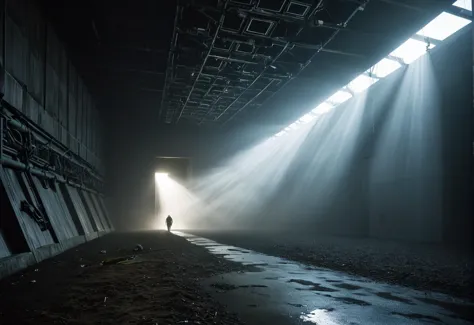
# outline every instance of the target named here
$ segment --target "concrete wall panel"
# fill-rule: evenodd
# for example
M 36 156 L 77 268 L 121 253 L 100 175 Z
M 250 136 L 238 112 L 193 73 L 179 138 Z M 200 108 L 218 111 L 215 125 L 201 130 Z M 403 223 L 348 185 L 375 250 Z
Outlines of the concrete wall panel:
M 5 44 L 6 48 L 5 59 L 5 69 L 17 80 L 23 85 L 26 85 L 28 81 L 27 75 L 28 69 L 28 39 L 24 32 L 9 16 L 7 16 L 5 26 Z
M 61 45 L 53 29 L 49 25 L 47 29 L 46 60 L 46 109 L 54 119 L 59 119 L 59 110 L 60 100 L 59 96 L 60 86 L 59 64 L 61 51 Z
M 61 194 L 56 186 L 52 187 L 50 183 L 46 184 L 36 177 L 34 177 L 34 182 L 42 201 L 52 226 L 59 241 L 62 242 L 79 235 L 74 222 L 69 212 L 65 207 L 60 199 Z M 44 185 L 48 185 L 46 189 Z
M 85 194 L 89 197 L 89 201 L 98 218 L 104 229 L 105 230 L 110 231 L 111 227 L 104 215 L 98 204 L 95 194 L 89 192 L 89 193 Z
M 76 137 L 77 105 L 78 80 L 76 69 L 69 63 L 68 74 L 68 123 L 67 127 L 70 134 L 74 137 Z
M 82 133 L 83 111 L 83 90 L 84 86 L 81 78 L 78 75 L 77 82 L 77 103 L 76 110 L 77 108 L 76 117 L 76 132 L 75 137 L 80 143 L 82 140 Z
M 52 117 L 50 116 L 48 112 L 44 110 L 40 110 L 38 115 L 39 115 L 38 119 L 39 125 L 40 126 L 47 132 L 52 135 L 54 134 L 54 129 L 55 129 L 54 125 L 54 121 Z
M 7 72 L 5 76 L 5 91 L 4 100 L 20 110 L 23 110 L 23 88 L 19 82 L 11 75 Z
M 44 80 L 45 50 L 46 24 L 39 8 L 35 1 L 29 0 L 28 3 L 27 19 L 28 51 L 28 64 L 29 62 L 27 80 L 28 92 L 37 100 L 40 105 L 44 105 L 43 101 L 44 99 Z
M 78 189 L 78 192 L 83 201 L 84 206 L 87 213 L 95 226 L 96 231 L 106 231 L 107 229 L 102 222 L 102 221 L 97 212 L 93 204 L 89 195 L 89 192 L 81 190 Z
M 113 224 L 110 219 L 106 205 L 102 196 L 97 196 L 97 201 L 99 206 L 102 211 L 104 217 L 107 221 L 110 226 L 110 229 L 113 230 L 115 229 Z
M 4 29 L 5 7 L 5 1 L 7 0 L 0 0 L 0 62 L 4 68 L 4 59 L 3 55 L 4 51 L 4 34 L 5 36 Z
M 31 249 L 35 249 L 45 245 L 50 245 L 55 243 L 49 231 L 42 231 L 39 226 L 28 214 L 21 210 L 21 202 L 25 201 L 35 205 L 38 209 L 36 202 L 32 202 L 32 198 L 28 198 L 25 196 L 31 196 L 31 193 L 25 193 L 23 189 L 28 187 L 26 184 L 25 175 L 21 172 L 17 172 L 11 169 L 5 168 L 0 168 L 0 172 L 2 184 L 3 184 L 10 202 L 15 212 L 16 217 L 24 234 L 24 236 L 30 248 Z
M 0 259 L 10 256 L 11 254 L 10 250 L 4 238 L 2 229 L 0 229 Z
M 37 101 L 29 94 L 25 96 L 25 107 L 24 112 L 27 117 L 33 121 L 33 122 L 38 124 L 39 120 L 39 115 L 40 110 L 44 110 L 43 109 Z
M 96 115 L 91 112 L 95 105 L 84 83 L 70 63 L 64 46 L 57 36 L 52 25 L 46 21 L 41 11 L 37 0 L 16 0 L 7 2 L 7 9 L 5 15 L 1 15 L 0 32 L 0 60 L 3 64 L 6 73 L 5 82 L 5 94 L 4 99 L 11 105 L 23 112 L 32 120 L 40 124 L 45 130 L 64 144 L 73 146 L 72 151 L 79 155 L 90 163 L 101 164 L 94 153 L 98 150 L 93 148 L 97 131 Z M 65 134 L 63 128 L 80 142 L 71 141 L 71 136 Z M 0 13 L 4 8 L 5 0 L 0 0 Z M 50 115 L 50 119 L 39 110 L 43 109 Z M 5 51 L 1 50 L 5 44 Z
M 74 210 L 69 212 L 76 213 L 79 220 L 83 228 L 85 234 L 89 234 L 97 231 L 97 229 L 88 215 L 78 192 L 78 189 L 68 185 L 59 185 L 65 188 L 70 198 L 72 203 L 72 207 L 70 207 Z M 64 196 L 64 189 L 63 194 Z
M 58 64 L 57 71 L 59 78 L 59 117 L 58 122 L 59 120 L 60 125 L 66 126 L 68 121 L 68 88 L 67 90 L 68 82 L 68 59 L 63 45 L 59 43 L 58 46 Z

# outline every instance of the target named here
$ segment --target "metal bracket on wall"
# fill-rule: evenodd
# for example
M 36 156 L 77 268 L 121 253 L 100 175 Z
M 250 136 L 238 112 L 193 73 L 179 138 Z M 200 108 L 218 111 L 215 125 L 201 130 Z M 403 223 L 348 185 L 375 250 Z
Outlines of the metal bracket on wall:
M 39 226 L 42 232 L 43 231 L 47 231 L 48 229 L 49 223 L 44 217 L 40 210 L 35 207 L 35 206 L 24 200 L 22 201 L 21 202 L 21 211 L 22 211 L 28 214 Z

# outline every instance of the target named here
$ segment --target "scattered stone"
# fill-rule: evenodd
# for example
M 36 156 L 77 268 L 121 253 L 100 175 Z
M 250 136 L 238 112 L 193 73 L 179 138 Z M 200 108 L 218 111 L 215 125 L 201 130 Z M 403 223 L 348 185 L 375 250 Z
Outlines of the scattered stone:
M 143 251 L 144 249 L 142 245 L 138 244 L 137 244 L 134 249 L 134 251 Z

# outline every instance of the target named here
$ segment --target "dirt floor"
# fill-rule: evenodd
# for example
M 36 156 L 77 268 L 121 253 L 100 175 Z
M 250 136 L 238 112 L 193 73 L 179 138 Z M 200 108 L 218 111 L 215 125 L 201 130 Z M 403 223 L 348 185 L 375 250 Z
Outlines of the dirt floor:
M 466 298 L 474 301 L 474 255 L 472 251 L 463 251 L 430 245 L 412 244 L 363 238 L 335 237 L 317 235 L 305 236 L 301 234 L 295 235 L 287 233 L 269 233 L 234 231 L 191 231 L 195 235 L 205 237 L 221 243 L 246 248 L 267 254 L 305 263 L 315 266 L 328 268 L 366 277 L 379 281 L 407 286 L 419 289 L 446 293 L 455 297 Z
M 226 272 L 244 270 L 244 266 L 224 260 L 208 253 L 205 249 L 191 244 L 183 238 L 163 232 L 140 232 L 142 233 L 112 234 L 77 247 L 0 282 L 0 324 L 154 324 L 240 324 L 235 315 L 227 313 L 224 306 L 211 299 L 209 295 L 203 292 L 198 282 L 202 279 Z M 137 244 L 143 245 L 143 251 L 133 251 Z

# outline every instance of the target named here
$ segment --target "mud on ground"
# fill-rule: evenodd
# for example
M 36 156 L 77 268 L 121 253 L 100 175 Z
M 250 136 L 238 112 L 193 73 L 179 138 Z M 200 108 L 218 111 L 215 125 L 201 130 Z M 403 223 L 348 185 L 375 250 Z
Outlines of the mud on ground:
M 225 307 L 214 301 L 200 288 L 199 281 L 204 278 L 227 272 L 244 270 L 244 266 L 223 259 L 210 254 L 203 248 L 191 244 L 183 238 L 162 232 L 140 232 L 142 233 L 112 234 L 77 247 L 15 275 L 0 281 L 0 324 L 154 324 L 240 324 L 236 316 L 226 312 Z M 137 244 L 142 245 L 143 251 L 133 251 Z

